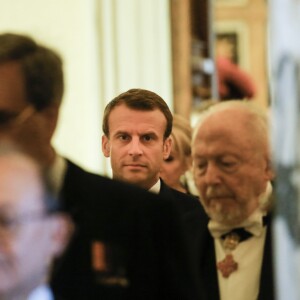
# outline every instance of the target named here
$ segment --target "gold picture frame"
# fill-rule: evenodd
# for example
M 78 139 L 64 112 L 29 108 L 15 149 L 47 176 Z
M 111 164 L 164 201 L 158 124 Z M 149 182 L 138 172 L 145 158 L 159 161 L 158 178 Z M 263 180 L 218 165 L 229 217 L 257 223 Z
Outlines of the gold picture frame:
M 242 6 L 247 5 L 249 0 L 215 0 L 215 4 L 219 6 Z

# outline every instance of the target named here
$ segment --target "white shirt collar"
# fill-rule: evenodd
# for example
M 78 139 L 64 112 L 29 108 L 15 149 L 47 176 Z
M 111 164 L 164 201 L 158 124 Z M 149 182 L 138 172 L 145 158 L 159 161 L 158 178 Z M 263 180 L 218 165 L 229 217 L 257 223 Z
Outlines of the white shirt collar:
M 48 285 L 40 285 L 31 292 L 27 300 L 54 300 L 54 297 L 51 290 Z
M 159 194 L 160 192 L 161 184 L 160 179 L 147 191 L 153 192 L 151 193 Z
M 56 195 L 58 195 L 60 191 L 63 184 L 63 182 L 67 167 L 67 163 L 65 159 L 61 156 L 60 155 L 56 155 L 55 160 L 51 167 L 47 170 L 47 176 L 49 177 L 49 181 L 51 182 L 52 187 L 55 192 Z

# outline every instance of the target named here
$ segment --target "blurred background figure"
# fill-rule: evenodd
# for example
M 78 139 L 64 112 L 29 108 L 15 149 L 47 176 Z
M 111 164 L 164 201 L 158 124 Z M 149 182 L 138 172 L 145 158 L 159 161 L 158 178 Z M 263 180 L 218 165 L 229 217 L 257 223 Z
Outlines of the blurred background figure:
M 226 100 L 233 99 L 235 100 L 248 98 L 249 99 L 253 98 L 256 94 L 256 90 L 254 82 L 250 75 L 240 68 L 237 63 L 237 58 L 235 54 L 235 50 L 234 42 L 227 36 L 217 36 L 215 44 L 216 62 L 217 75 L 218 79 L 218 88 L 220 100 Z
M 0 299 L 10 300 L 17 299 L 38 299 L 53 300 L 58 298 L 53 294 L 47 283 L 52 261 L 63 252 L 69 240 L 72 226 L 70 220 L 66 215 L 59 212 L 58 202 L 48 191 L 39 168 L 32 159 L 3 143 L 0 146 L 0 238 L 1 242 L 0 251 Z
M 171 152 L 168 158 L 164 160 L 161 169 L 161 173 L 160 175 L 167 185 L 181 192 L 186 193 L 197 195 L 198 193 L 194 186 L 192 176 L 190 171 L 192 163 L 191 152 L 191 144 L 192 128 L 189 121 L 185 118 L 177 114 L 173 114 L 173 127 L 171 135 L 172 143 Z

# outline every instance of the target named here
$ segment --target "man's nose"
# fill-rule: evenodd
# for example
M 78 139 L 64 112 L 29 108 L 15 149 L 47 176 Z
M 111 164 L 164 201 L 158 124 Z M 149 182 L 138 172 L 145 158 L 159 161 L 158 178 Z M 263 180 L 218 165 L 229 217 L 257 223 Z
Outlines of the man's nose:
M 205 174 L 205 180 L 206 184 L 210 184 L 209 185 L 213 184 L 217 184 L 221 182 L 221 180 L 220 175 L 221 177 L 220 171 L 218 167 L 215 163 L 211 162 L 212 163 L 208 163 Z
M 141 145 L 139 138 L 133 138 L 130 144 L 129 149 L 129 154 L 132 155 L 141 155 L 143 153 Z

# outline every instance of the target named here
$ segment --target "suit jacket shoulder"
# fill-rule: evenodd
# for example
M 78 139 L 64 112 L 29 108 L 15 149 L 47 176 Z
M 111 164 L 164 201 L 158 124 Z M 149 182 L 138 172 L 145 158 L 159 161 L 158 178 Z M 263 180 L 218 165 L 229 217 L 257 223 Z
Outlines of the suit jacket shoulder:
M 197 196 L 195 196 L 188 194 L 183 193 L 172 188 L 165 184 L 163 180 L 161 180 L 161 184 L 160 193 L 163 197 L 168 198 L 172 201 L 183 215 L 189 212 L 199 208 L 201 205 Z

